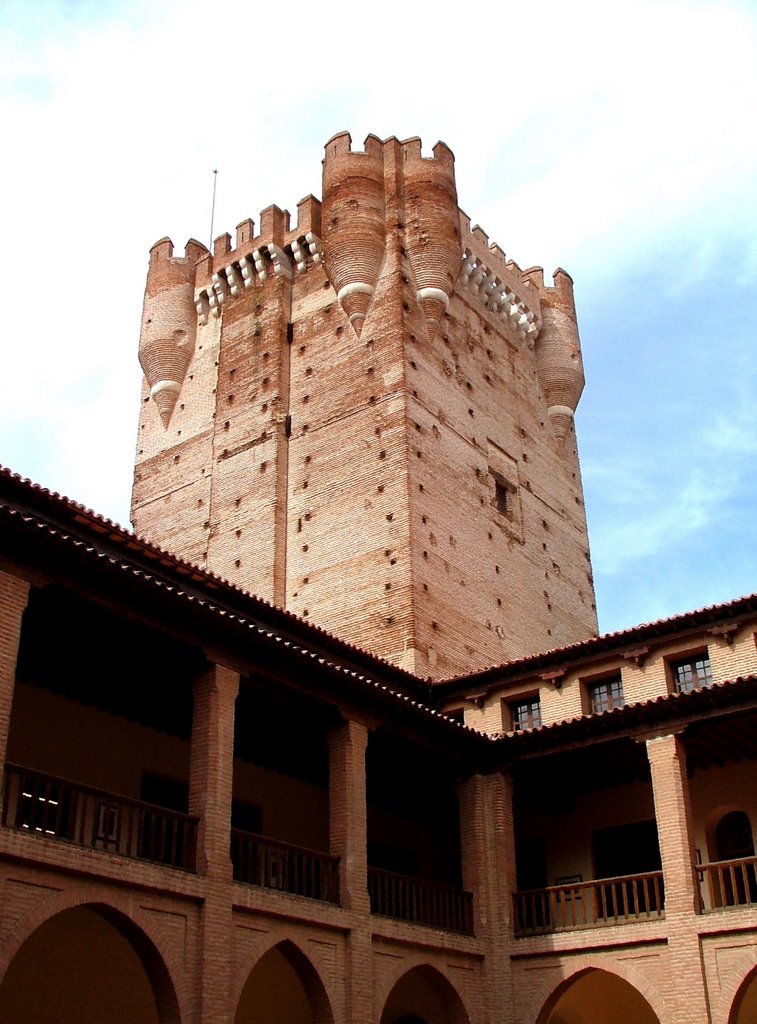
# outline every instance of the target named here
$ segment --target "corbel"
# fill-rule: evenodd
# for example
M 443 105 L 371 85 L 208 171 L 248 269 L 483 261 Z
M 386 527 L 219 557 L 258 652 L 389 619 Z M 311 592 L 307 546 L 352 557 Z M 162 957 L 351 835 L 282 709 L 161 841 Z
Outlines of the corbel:
M 643 667 L 644 664 L 650 652 L 650 648 L 647 646 L 641 646 L 639 647 L 625 650 L 621 656 L 626 660 L 634 662 L 637 667 Z
M 553 686 L 556 691 L 560 689 L 567 674 L 567 668 L 564 666 L 559 668 L 544 672 L 540 674 L 540 679 L 545 682 Z
M 739 623 L 730 622 L 725 624 L 714 626 L 708 629 L 708 634 L 714 637 L 723 639 L 729 645 L 733 644 L 734 637 L 740 627 Z

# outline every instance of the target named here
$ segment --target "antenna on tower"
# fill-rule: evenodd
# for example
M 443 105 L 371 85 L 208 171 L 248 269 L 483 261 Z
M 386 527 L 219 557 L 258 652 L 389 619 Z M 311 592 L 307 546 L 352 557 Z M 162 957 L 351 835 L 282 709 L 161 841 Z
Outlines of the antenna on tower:
M 209 249 L 212 253 L 213 247 L 214 220 L 217 178 L 218 170 L 214 168 L 213 173 L 214 178 L 213 182 L 212 203 L 211 208 L 210 231 Z

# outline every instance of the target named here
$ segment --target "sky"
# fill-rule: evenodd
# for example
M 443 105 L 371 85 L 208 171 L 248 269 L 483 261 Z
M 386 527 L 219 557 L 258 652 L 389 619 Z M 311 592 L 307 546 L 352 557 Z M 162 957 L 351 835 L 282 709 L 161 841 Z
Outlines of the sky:
M 6 303 L 0 333 L 0 463 L 127 526 L 141 380 L 136 351 L 149 246 L 169 234 L 180 251 L 188 237 L 209 239 L 213 170 L 217 168 L 216 235 L 273 203 L 292 210 L 307 193 L 320 194 L 322 147 L 333 134 L 348 129 L 359 148 L 366 134 L 422 137 L 425 153 L 441 138 L 454 150 L 460 206 L 522 266 L 564 267 L 574 277 L 587 384 L 576 418 L 601 630 L 612 631 L 757 591 L 755 508 L 757 493 L 757 7 L 752 1 L 586 0 L 453 5 L 423 0 L 225 5 L 183 0 L 4 0 L 0 5 L 0 108 L 5 156 L 0 161 L 0 265 Z

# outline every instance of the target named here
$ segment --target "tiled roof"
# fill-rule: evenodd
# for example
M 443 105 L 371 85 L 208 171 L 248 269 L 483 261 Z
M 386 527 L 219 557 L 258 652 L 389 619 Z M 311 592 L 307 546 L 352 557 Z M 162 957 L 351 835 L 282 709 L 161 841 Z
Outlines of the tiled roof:
M 196 592 L 203 597 L 212 596 L 218 603 L 226 603 L 256 619 L 264 619 L 267 625 L 301 636 L 303 643 L 327 648 L 342 660 L 358 663 L 367 669 L 387 674 L 401 686 L 406 686 L 419 696 L 426 694 L 427 687 L 418 677 L 358 647 L 340 639 L 328 631 L 233 584 L 209 570 L 182 559 L 67 497 L 51 491 L 0 466 L 0 505 L 36 514 L 41 525 L 59 530 L 61 536 L 74 540 L 86 537 L 104 554 L 122 555 L 125 560 L 124 566 L 151 571 L 179 583 L 188 593 Z
M 0 551 L 11 561 L 72 586 L 98 590 L 126 608 L 139 601 L 161 624 L 197 642 L 253 664 L 258 650 L 265 649 L 282 671 L 303 672 L 303 663 L 317 673 L 322 696 L 374 711 L 380 718 L 426 730 L 453 752 L 471 755 L 482 767 L 511 762 L 520 756 L 557 749 L 567 743 L 581 743 L 722 713 L 756 702 L 757 677 L 741 678 L 686 693 L 665 695 L 598 714 L 542 726 L 538 729 L 486 737 L 432 709 L 430 697 L 439 692 L 417 677 L 344 642 L 324 630 L 238 588 L 210 572 L 182 560 L 65 497 L 55 494 L 0 467 Z M 589 655 L 609 653 L 640 642 L 748 614 L 757 610 L 757 597 L 751 596 L 520 660 L 440 684 L 469 691 L 523 671 L 534 671 Z M 249 647 L 251 636 L 255 638 L 255 653 Z
M 573 644 L 517 659 L 474 672 L 453 677 L 432 683 L 436 699 L 443 693 L 447 696 L 451 693 L 482 692 L 514 677 L 564 666 L 569 669 L 571 663 L 606 655 L 673 637 L 681 633 L 703 628 L 718 623 L 724 623 L 757 613 L 757 593 L 725 602 L 616 632 L 593 637 Z

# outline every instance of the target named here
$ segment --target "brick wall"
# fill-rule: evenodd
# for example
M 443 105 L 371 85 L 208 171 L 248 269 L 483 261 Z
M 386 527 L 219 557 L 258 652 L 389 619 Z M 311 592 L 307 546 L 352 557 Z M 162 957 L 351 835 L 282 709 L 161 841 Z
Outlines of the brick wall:
M 323 209 L 312 197 L 300 204 L 296 226 L 275 206 L 263 212 L 258 236 L 249 220 L 239 225 L 236 248 L 222 235 L 210 255 L 195 249 L 194 311 L 183 284 L 186 266 L 164 241 L 153 248 L 145 301 L 140 357 L 147 368 L 171 349 L 163 337 L 171 328 L 195 339 L 185 372 L 173 365 L 161 373 L 184 377 L 169 420 L 145 384 L 140 420 L 132 514 L 137 532 L 357 644 L 422 674 L 437 678 L 585 638 L 597 629 L 579 466 L 570 418 L 583 381 L 569 278 L 562 271 L 548 289 L 539 269 L 523 272 L 457 208 L 452 153 L 441 143 L 426 160 L 417 141 L 367 139 L 367 152 L 359 153 L 344 134 L 326 145 Z M 541 341 L 538 335 L 542 307 L 548 313 Z

